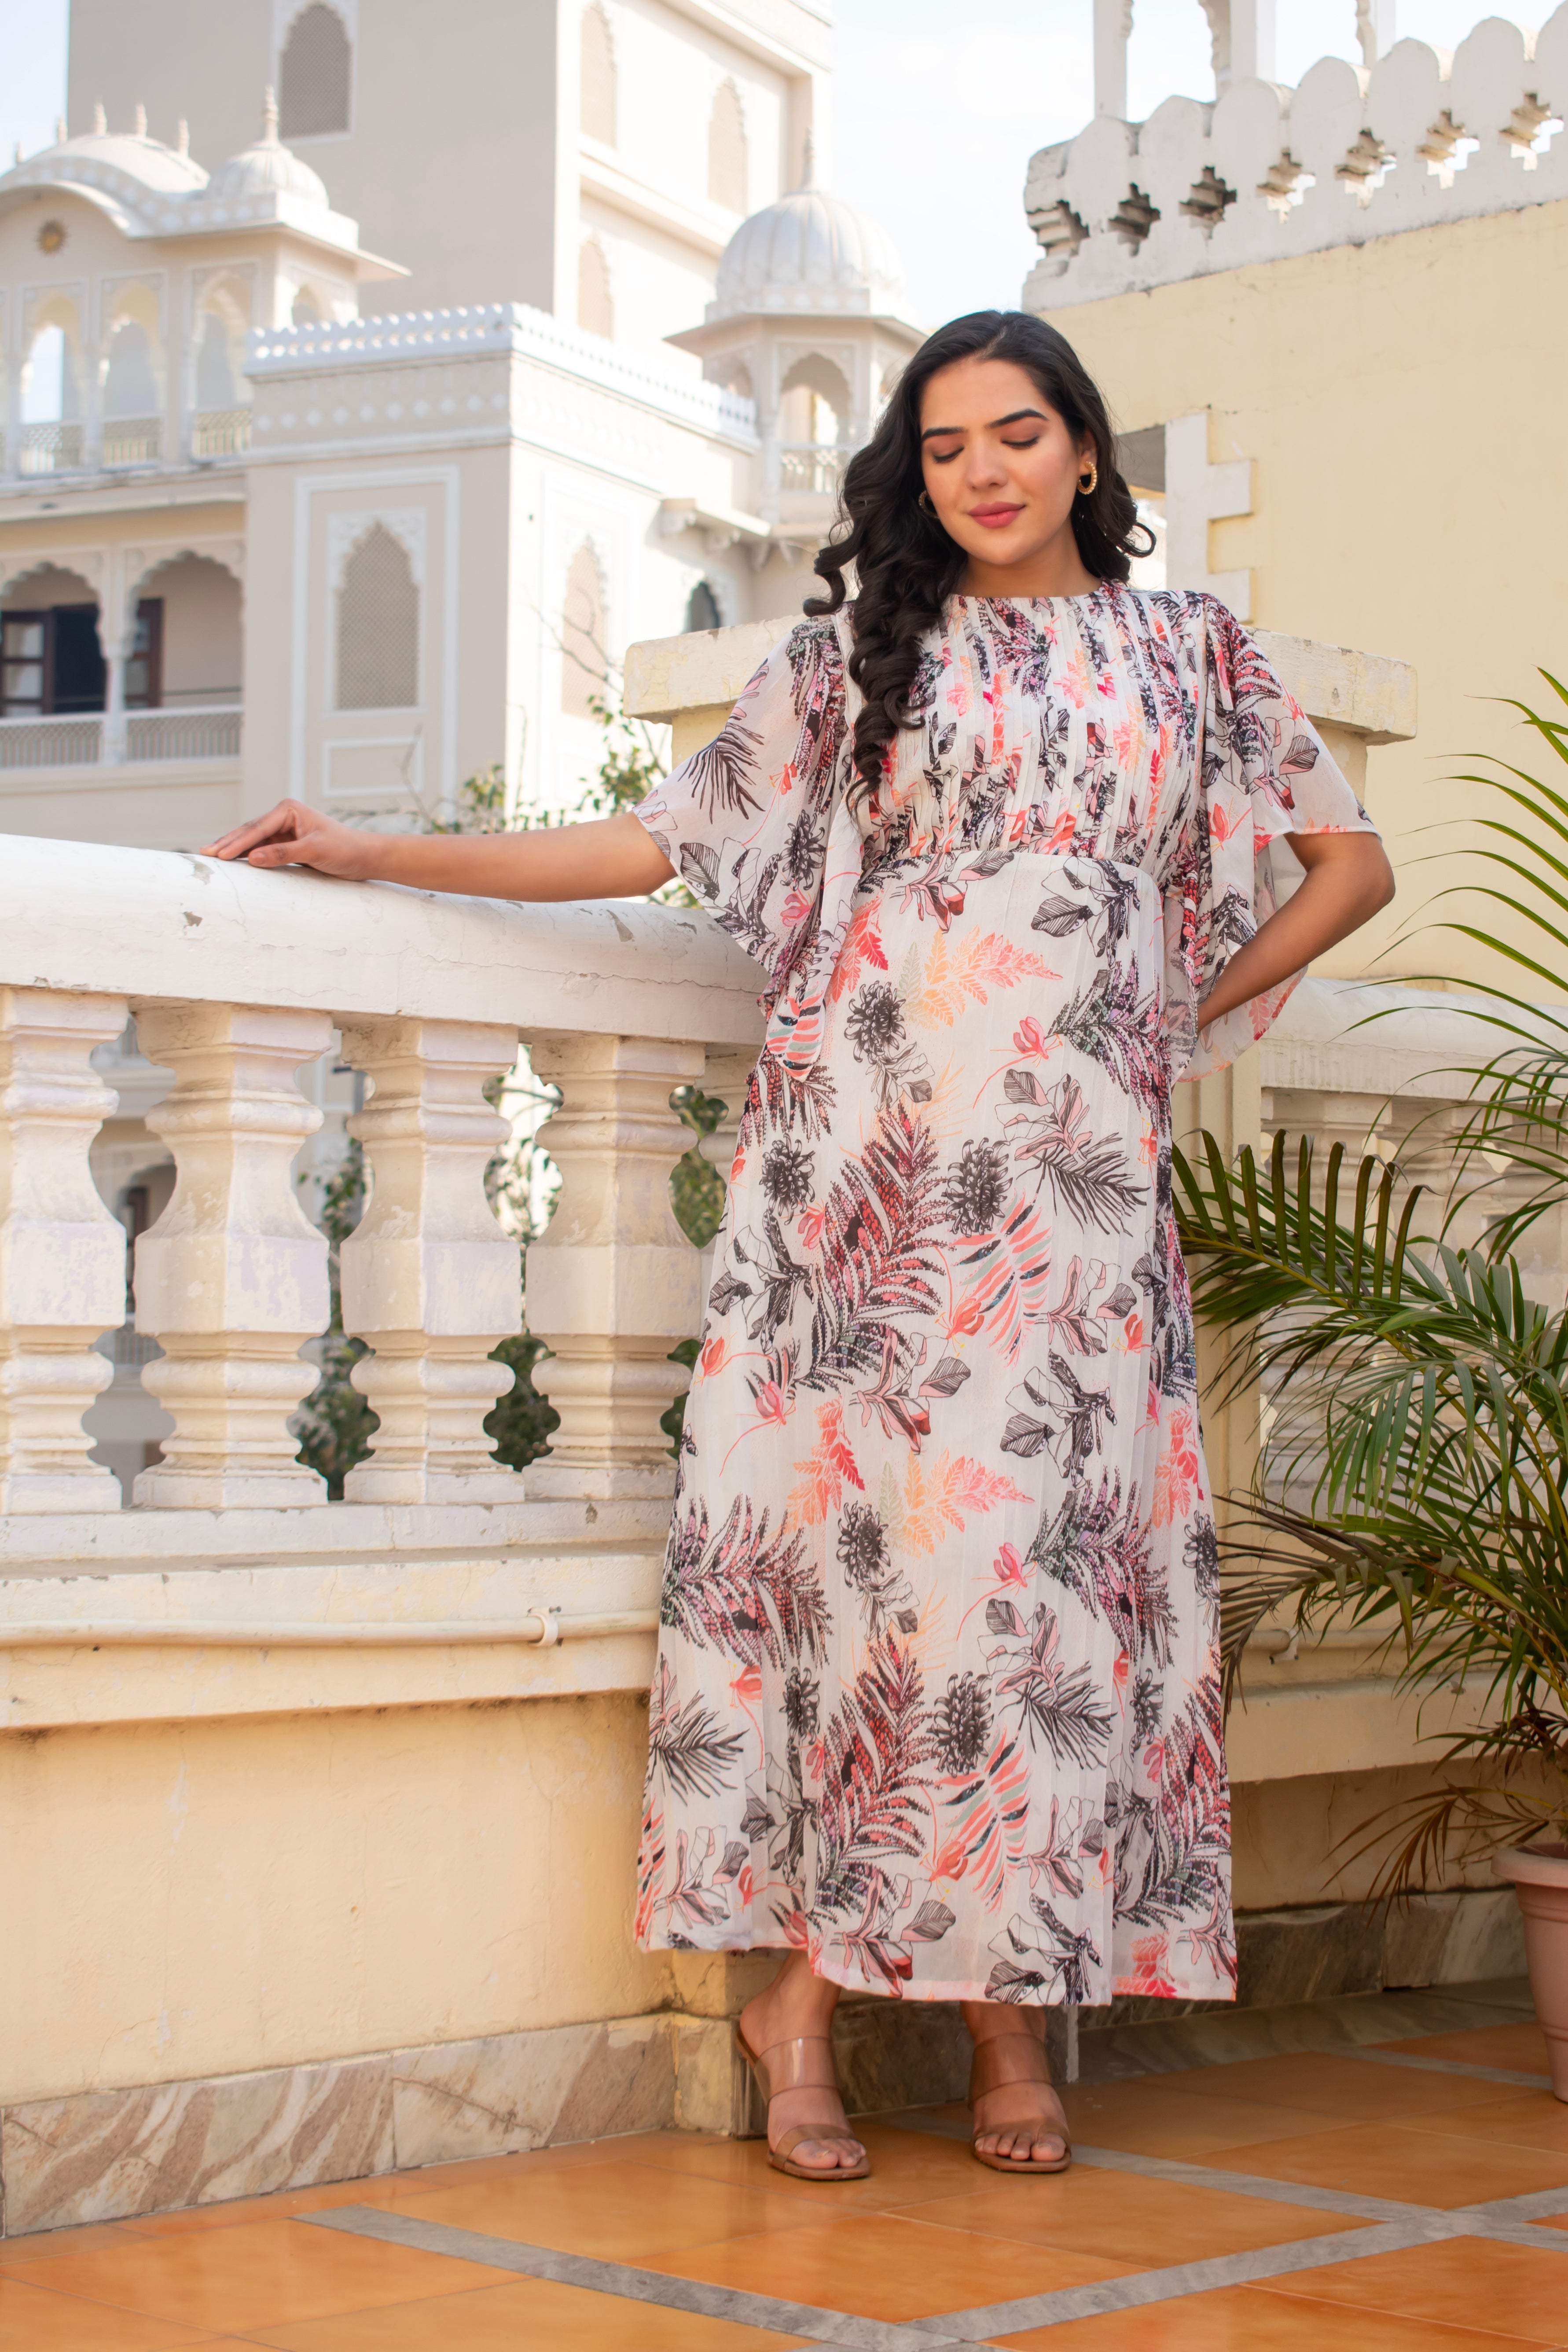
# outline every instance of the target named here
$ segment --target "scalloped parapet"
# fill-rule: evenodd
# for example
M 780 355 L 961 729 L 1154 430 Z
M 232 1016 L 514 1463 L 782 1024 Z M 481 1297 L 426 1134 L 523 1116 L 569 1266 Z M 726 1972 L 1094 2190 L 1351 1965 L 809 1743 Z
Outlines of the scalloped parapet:
M 1499 17 L 1480 22 L 1449 58 L 1412 38 L 1397 42 L 1369 71 L 1331 57 L 1317 62 L 1294 90 L 1258 79 L 1232 79 L 1212 104 L 1172 96 L 1140 125 L 1101 114 L 1073 140 L 1042 149 L 1030 161 L 1024 205 L 1043 253 L 1023 287 L 1023 306 L 1039 311 L 1464 218 L 1509 211 L 1568 197 L 1568 0 L 1533 38 Z

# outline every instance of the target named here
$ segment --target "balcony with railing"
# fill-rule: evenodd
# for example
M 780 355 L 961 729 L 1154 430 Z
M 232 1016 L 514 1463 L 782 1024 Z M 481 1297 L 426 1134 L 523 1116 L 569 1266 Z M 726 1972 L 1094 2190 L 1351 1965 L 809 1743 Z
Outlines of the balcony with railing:
M 0 719 L 0 772 L 100 766 L 108 767 L 238 760 L 242 738 L 244 710 L 237 704 L 215 704 L 106 714 L 97 712 Z

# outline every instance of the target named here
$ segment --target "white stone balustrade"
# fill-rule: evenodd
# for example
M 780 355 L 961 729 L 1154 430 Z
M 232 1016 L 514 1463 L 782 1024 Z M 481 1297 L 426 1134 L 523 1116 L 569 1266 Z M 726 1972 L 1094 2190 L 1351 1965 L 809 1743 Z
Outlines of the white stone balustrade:
M 362 1220 L 341 1251 L 344 1329 L 372 1343 L 374 1352 L 355 1366 L 353 1380 L 380 1418 L 369 1461 L 347 1474 L 345 1496 L 366 1502 L 507 1501 L 520 1492 L 518 1475 L 497 1463 L 482 1423 L 513 1381 L 510 1370 L 489 1360 L 495 1343 L 521 1328 L 518 1248 L 499 1226 L 484 1195 L 484 1171 L 508 1128 L 482 1096 L 483 1082 L 509 1069 L 516 1058 L 516 1028 L 387 1017 L 343 1024 L 342 1056 L 374 1083 L 373 1098 L 347 1124 L 365 1150 L 371 1193 Z
M 125 1297 L 125 1234 L 94 1188 L 88 1158 L 90 1139 L 117 1100 L 90 1066 L 89 1055 L 124 1029 L 127 1007 L 121 996 L 0 986 L 0 1512 L 106 1511 L 117 1507 L 120 1489 L 109 1471 L 90 1463 L 82 1414 L 112 1377 L 112 1366 L 93 1346 L 101 1330 L 122 1320 Z
M 326 1505 L 324 1482 L 299 1461 L 290 1421 L 319 1376 L 307 1349 L 328 1322 L 327 1244 L 301 1210 L 294 1160 L 321 1119 L 298 1079 L 337 1033 L 371 1093 L 349 1124 L 366 1150 L 370 1201 L 341 1258 L 344 1327 L 369 1345 L 353 1378 L 380 1418 L 370 1457 L 348 1476 L 347 1506 L 518 1506 L 528 1496 L 659 1498 L 673 1469 L 660 1419 L 689 1377 L 668 1356 L 700 1324 L 700 1263 L 672 1218 L 668 1181 L 690 1136 L 668 1105 L 673 1088 L 702 1079 L 710 1051 L 744 1061 L 760 1038 L 756 968 L 703 918 L 657 906 L 521 908 L 261 873 L 174 856 L 14 839 L 0 871 L 0 1040 L 10 1058 L 5 1140 L 7 1210 L 0 1278 L 7 1507 L 69 1513 L 113 1509 L 117 1485 L 89 1456 L 80 1417 L 111 1370 L 92 1342 L 124 1313 L 124 1234 L 91 1186 L 87 1148 L 115 1100 L 87 1059 L 135 1013 L 142 1052 L 174 1081 L 146 1121 L 176 1161 L 174 1196 L 136 1247 L 136 1326 L 163 1349 L 142 1378 L 175 1422 L 160 1459 L 135 1481 L 141 1510 L 253 1513 Z M 489 1355 L 521 1323 L 520 1253 L 486 1202 L 483 1171 L 506 1130 L 482 1089 L 514 1063 L 520 1034 L 564 1097 L 548 1137 L 564 1178 L 555 1221 L 535 1251 L 530 1319 L 553 1352 L 538 1379 L 563 1417 L 551 1455 L 523 1479 L 497 1462 L 482 1424 L 512 1376 Z
M 1369 70 L 1331 57 L 1319 60 L 1293 89 L 1235 73 L 1212 103 L 1172 96 L 1140 125 L 1102 111 L 1073 139 L 1039 150 L 1029 164 L 1024 205 L 1043 252 L 1023 291 L 1026 307 L 1044 310 L 1471 215 L 1504 211 L 1568 196 L 1568 4 L 1533 37 L 1495 16 L 1478 24 L 1448 59 L 1418 40 L 1398 40 Z

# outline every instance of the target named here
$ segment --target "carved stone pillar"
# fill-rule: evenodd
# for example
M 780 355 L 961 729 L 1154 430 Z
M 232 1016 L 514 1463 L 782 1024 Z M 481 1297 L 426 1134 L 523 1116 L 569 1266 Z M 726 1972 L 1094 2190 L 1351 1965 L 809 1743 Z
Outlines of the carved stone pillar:
M 137 1504 L 177 1507 L 286 1507 L 325 1503 L 324 1480 L 295 1459 L 299 1444 L 288 1423 L 318 1376 L 300 1348 L 325 1329 L 329 1313 L 327 1244 L 300 1207 L 290 1166 L 301 1142 L 320 1126 L 322 1114 L 301 1096 L 293 1074 L 329 1045 L 331 1024 L 326 1013 L 219 1004 L 157 1003 L 138 1010 L 138 1033 L 144 1054 L 174 1072 L 174 1088 L 147 1121 L 171 1146 L 177 1171 L 174 1192 L 157 1223 L 135 1244 L 137 1328 L 156 1337 L 166 1353 L 143 1370 L 143 1381 L 175 1420 L 161 1462 L 140 1474 L 134 1488 Z
M 125 1308 L 125 1233 L 96 1192 L 89 1168 L 89 1145 L 118 1098 L 90 1066 L 90 1053 L 123 1030 L 128 1008 L 121 998 L 6 987 L 0 993 L 0 1512 L 73 1512 L 117 1510 L 121 1488 L 110 1470 L 89 1460 L 92 1441 L 82 1426 L 82 1415 L 112 1378 L 112 1364 L 92 1346 L 99 1334 L 123 1322 Z
M 739 1131 L 745 1107 L 750 1080 L 757 1057 L 752 1048 L 708 1048 L 701 1087 L 704 1094 L 722 1099 L 726 1108 L 721 1122 L 698 1146 L 700 1158 L 715 1168 L 728 1187 L 739 1139 Z M 712 1286 L 718 1235 L 700 1252 L 700 1311 L 705 1312 L 707 1299 Z
M 672 1090 L 704 1077 L 702 1046 L 635 1037 L 539 1038 L 531 1050 L 535 1074 L 560 1087 L 564 1100 L 545 1129 L 544 1141 L 562 1171 L 562 1190 L 552 1223 L 528 1252 L 529 1327 L 553 1353 L 534 1377 L 562 1417 L 548 1458 L 530 1466 L 525 1476 L 531 1495 L 656 1497 L 672 1491 L 674 1465 L 659 1421 L 689 1376 L 667 1358 L 679 1340 L 695 1336 L 700 1318 L 700 1260 L 675 1221 L 669 1200 L 669 1174 L 688 1146 L 690 1134 L 668 1105 Z
M 382 1502 L 516 1500 L 522 1491 L 519 1475 L 497 1462 L 482 1423 L 514 1381 L 510 1369 L 489 1360 L 491 1348 L 521 1328 L 521 1252 L 489 1207 L 483 1181 L 487 1163 L 508 1132 L 506 1122 L 483 1098 L 483 1082 L 513 1065 L 517 1052 L 516 1027 L 391 1017 L 348 1022 L 342 1031 L 342 1056 L 374 1081 L 374 1097 L 347 1125 L 367 1152 L 373 1187 L 365 1214 L 340 1255 L 344 1327 L 375 1349 L 353 1368 L 353 1380 L 381 1419 L 370 1459 L 347 1475 L 346 1499 Z

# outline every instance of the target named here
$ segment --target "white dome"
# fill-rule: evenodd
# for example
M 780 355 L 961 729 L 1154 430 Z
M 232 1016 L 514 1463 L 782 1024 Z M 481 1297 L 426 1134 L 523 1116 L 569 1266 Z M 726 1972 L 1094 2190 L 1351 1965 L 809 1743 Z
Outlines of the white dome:
M 268 90 L 264 113 L 263 136 L 258 142 L 231 157 L 214 173 L 205 193 L 212 201 L 231 203 L 290 194 L 323 211 L 329 208 L 329 196 L 322 179 L 279 141 L 277 107 Z
M 188 156 L 142 134 L 95 131 L 55 142 L 5 176 L 9 179 L 23 173 L 32 180 L 68 185 L 75 180 L 90 184 L 121 173 L 155 194 L 182 196 L 200 193 L 206 184 L 206 173 Z
M 837 312 L 859 314 L 896 311 L 902 297 L 902 275 L 897 249 L 882 227 L 825 190 L 809 186 L 785 195 L 746 219 L 731 238 L 719 263 L 714 300 L 706 312 L 710 321 L 745 313 Z

